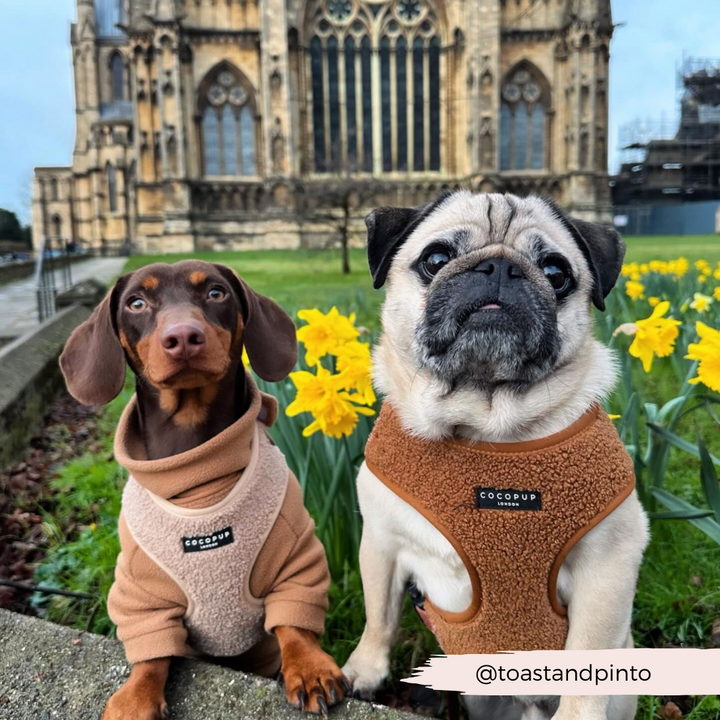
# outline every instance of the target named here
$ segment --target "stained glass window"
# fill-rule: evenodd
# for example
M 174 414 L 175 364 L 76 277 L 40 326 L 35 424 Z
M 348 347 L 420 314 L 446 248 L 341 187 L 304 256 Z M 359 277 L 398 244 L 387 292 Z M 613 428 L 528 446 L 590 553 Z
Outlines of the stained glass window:
M 424 172 L 441 170 L 441 100 L 443 92 L 441 81 L 441 43 L 433 0 L 377 0 L 373 2 L 329 0 L 316 5 L 309 45 L 309 82 L 312 92 L 311 133 L 314 143 L 314 167 L 316 172 L 343 170 L 370 172 Z M 373 131 L 374 121 L 380 124 L 376 138 Z M 378 37 L 377 46 L 370 40 Z
M 413 90 L 414 94 L 413 103 L 413 160 L 414 170 L 419 171 L 424 170 L 424 142 L 425 132 L 424 114 L 425 110 L 424 99 L 424 50 L 422 38 L 415 38 L 413 52 Z
M 117 212 L 117 190 L 116 171 L 113 165 L 108 163 L 106 167 L 107 192 L 109 212 Z
M 200 98 L 201 105 L 205 105 L 202 115 L 202 135 L 204 160 L 204 171 L 207 176 L 247 176 L 256 174 L 255 151 L 256 140 L 254 112 L 250 102 L 251 98 L 236 74 L 225 68 L 206 79 L 203 84 L 206 88 L 204 96 Z
M 125 100 L 125 78 L 124 65 L 122 57 L 119 53 L 115 53 L 112 57 L 111 62 L 112 90 L 112 99 L 115 101 L 121 101 Z
M 361 62 L 362 60 L 362 84 L 363 118 L 363 171 L 370 172 L 373 168 L 373 125 L 372 102 L 372 79 L 371 56 L 371 44 L 369 39 L 366 35 L 362 41 Z
M 330 126 L 330 149 L 332 168 L 338 168 L 340 155 L 340 111 L 338 67 L 338 43 L 336 38 L 331 37 L 328 42 L 328 84 L 329 104 Z
M 390 76 L 390 39 L 386 36 L 381 39 L 380 51 L 381 91 L 382 127 L 383 170 L 387 172 L 393 170 L 392 153 L 391 83 Z
M 345 39 L 345 103 L 347 115 L 347 154 L 349 167 L 354 170 L 357 165 L 357 116 L 356 93 L 355 62 L 355 40 L 350 36 Z
M 546 84 L 535 70 L 521 67 L 510 74 L 502 88 L 502 101 L 500 124 L 500 170 L 544 169 L 547 165 L 546 146 L 547 121 L 546 116 L 549 100 L 543 94 L 543 88 Z

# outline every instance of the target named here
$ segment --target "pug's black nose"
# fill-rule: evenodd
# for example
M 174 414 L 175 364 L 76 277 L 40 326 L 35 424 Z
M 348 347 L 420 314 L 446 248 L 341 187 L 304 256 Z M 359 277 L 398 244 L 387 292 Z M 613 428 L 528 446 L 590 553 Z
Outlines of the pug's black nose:
M 516 279 L 521 279 L 525 277 L 524 273 L 519 266 L 504 258 L 497 258 L 495 259 L 489 259 L 482 261 L 475 266 L 474 271 L 482 273 L 488 276 L 496 275 L 501 279 L 507 278 L 511 280 Z

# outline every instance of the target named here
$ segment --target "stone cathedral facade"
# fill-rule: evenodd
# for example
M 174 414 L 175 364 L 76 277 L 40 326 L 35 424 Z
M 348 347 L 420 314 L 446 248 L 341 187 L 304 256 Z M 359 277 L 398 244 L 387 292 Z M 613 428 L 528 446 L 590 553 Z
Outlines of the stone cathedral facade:
M 77 22 L 71 26 L 77 127 L 72 166 L 36 168 L 33 207 L 34 237 L 58 238 L 96 249 L 132 248 L 143 253 L 263 247 L 318 247 L 332 242 L 337 234 L 337 199 L 344 188 L 353 211 L 351 236 L 361 238 L 364 210 L 379 204 L 417 205 L 445 188 L 468 187 L 477 190 L 548 194 L 576 215 L 590 219 L 609 219 L 607 161 L 609 45 L 613 31 L 610 0 L 77 0 Z

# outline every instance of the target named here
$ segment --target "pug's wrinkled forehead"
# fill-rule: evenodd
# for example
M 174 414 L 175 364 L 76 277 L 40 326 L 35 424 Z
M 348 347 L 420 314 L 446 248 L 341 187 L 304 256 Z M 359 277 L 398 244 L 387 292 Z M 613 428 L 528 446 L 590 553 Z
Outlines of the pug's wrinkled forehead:
M 569 217 L 551 201 L 538 197 L 521 198 L 510 194 L 473 194 L 469 190 L 445 194 L 420 208 L 381 208 L 368 215 L 368 256 L 375 287 L 381 287 L 390 273 L 407 271 L 421 256 L 423 251 L 438 242 L 453 249 L 455 258 L 492 246 L 503 246 L 523 254 L 536 264 L 549 255 L 559 255 L 567 260 L 581 290 L 587 290 L 598 309 L 604 309 L 604 300 L 616 281 L 623 259 L 625 247 L 617 233 L 611 228 Z

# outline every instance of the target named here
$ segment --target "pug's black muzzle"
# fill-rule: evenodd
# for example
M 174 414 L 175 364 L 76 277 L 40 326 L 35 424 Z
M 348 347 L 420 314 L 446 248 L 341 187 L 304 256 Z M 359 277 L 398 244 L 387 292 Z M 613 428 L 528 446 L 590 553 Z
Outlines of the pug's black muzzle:
M 551 371 L 559 351 L 558 343 L 556 304 L 535 278 L 530 278 L 522 266 L 505 257 L 484 258 L 471 267 L 437 278 L 430 289 L 423 320 L 417 332 L 421 361 L 440 378 L 454 385 L 470 383 L 484 386 L 505 383 L 527 384 L 537 382 Z

